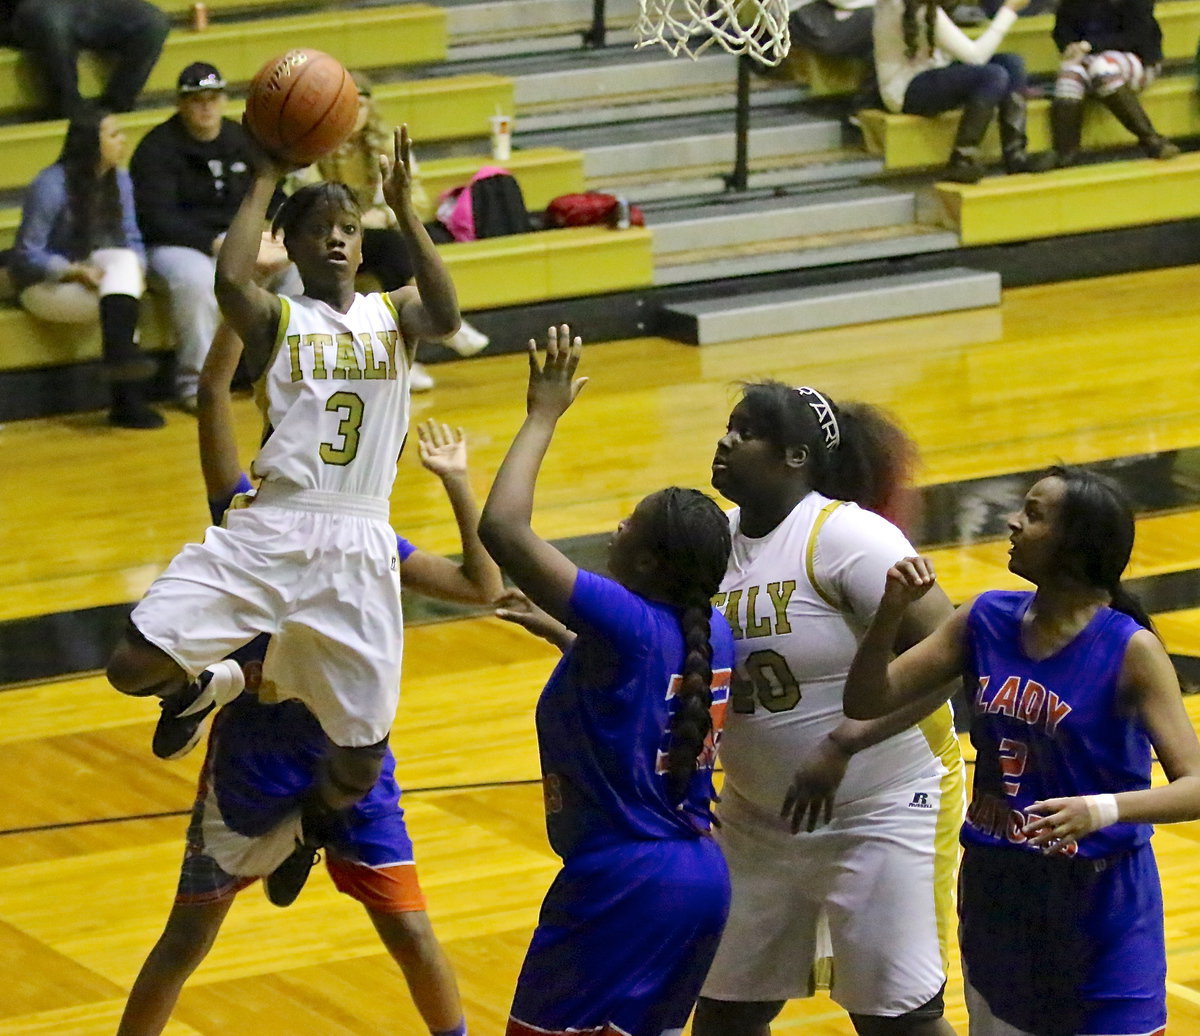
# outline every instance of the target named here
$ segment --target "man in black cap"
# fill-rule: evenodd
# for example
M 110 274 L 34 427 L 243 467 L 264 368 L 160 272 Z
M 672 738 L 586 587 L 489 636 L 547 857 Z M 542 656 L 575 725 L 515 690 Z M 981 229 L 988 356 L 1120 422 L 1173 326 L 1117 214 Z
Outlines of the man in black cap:
M 184 68 L 177 81 L 177 111 L 170 119 L 151 130 L 138 145 L 131 162 L 138 221 L 146 244 L 150 271 L 166 283 L 177 340 L 176 389 L 181 407 L 194 413 L 199 374 L 219 320 L 214 290 L 215 258 L 226 232 L 254 175 L 248 137 L 240 124 L 224 117 L 226 83 L 216 66 L 198 61 Z M 294 268 L 287 261 L 283 246 L 265 233 L 259 257 L 260 274 L 267 285 L 290 295 L 303 292 Z
M 100 51 L 113 57 L 111 74 L 98 104 L 108 111 L 130 111 L 157 60 L 169 28 L 168 16 L 146 0 L 0 0 L 0 43 L 24 49 L 38 69 L 43 82 L 48 116 L 71 118 L 82 104 L 78 86 L 77 61 L 80 50 Z

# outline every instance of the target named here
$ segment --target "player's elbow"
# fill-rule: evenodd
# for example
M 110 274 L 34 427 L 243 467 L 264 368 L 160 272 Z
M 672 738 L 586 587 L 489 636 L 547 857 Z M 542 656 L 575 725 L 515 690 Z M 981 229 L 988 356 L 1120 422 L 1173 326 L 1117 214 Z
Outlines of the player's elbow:
M 486 507 L 480 519 L 478 532 L 480 540 L 491 557 L 502 567 L 519 555 L 520 531 L 519 524 L 493 507 Z

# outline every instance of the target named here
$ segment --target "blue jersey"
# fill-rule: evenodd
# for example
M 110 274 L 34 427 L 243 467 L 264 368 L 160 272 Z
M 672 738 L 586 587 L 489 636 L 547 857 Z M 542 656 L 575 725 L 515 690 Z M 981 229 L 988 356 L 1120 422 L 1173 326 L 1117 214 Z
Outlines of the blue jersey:
M 724 616 L 714 610 L 711 621 L 714 735 L 704 752 L 684 800 L 676 806 L 669 800 L 664 773 L 670 723 L 686 649 L 677 609 L 645 599 L 609 579 L 580 570 L 571 597 L 572 626 L 579 636 L 552 674 L 539 700 L 536 716 L 550 845 L 562 857 L 633 840 L 697 837 L 710 829 L 708 803 L 712 794 L 712 764 L 728 698 L 729 677 L 733 660 L 733 637 Z
M 262 836 L 294 812 L 298 799 L 315 784 L 320 763 L 327 751 L 328 741 L 317 719 L 301 702 L 293 700 L 263 705 L 254 694 L 243 694 L 222 709 L 214 721 L 209 762 L 213 792 L 223 821 L 231 830 L 248 837 Z M 349 827 L 397 812 L 401 793 L 394 775 L 395 759 L 389 747 L 384 756 L 381 775 L 367 795 L 347 811 Z
M 1051 657 L 1035 662 L 1021 650 L 1021 620 L 1033 599 L 1033 593 L 995 591 L 980 595 L 968 615 L 965 685 L 973 699 L 971 737 L 977 753 L 973 795 L 962 830 L 963 844 L 1024 847 L 1025 838 L 1020 832 L 1032 803 L 1043 799 L 1146 789 L 1150 786 L 1151 746 L 1146 732 L 1118 701 L 1118 685 L 1127 645 L 1141 626 L 1124 613 L 1103 606 L 1072 641 Z M 1147 842 L 1153 830 L 1149 824 L 1116 824 L 1080 839 L 1077 855 L 1092 858 L 1107 857 Z

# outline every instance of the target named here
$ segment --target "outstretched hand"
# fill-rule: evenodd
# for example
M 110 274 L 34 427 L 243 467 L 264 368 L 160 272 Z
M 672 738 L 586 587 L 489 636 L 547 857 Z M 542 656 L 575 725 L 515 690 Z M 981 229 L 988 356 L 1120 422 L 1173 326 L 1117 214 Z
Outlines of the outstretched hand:
M 931 561 L 923 556 L 903 558 L 888 570 L 881 607 L 898 610 L 903 610 L 926 594 L 936 584 L 936 577 Z
M 527 393 L 527 411 L 529 415 L 542 414 L 556 419 L 569 408 L 589 379 L 585 378 L 574 379 L 574 375 L 581 356 L 582 347 L 581 338 L 577 336 L 572 339 L 569 326 L 564 323 L 558 327 L 551 326 L 548 330 L 545 361 L 539 365 L 536 339 L 528 341 L 529 377 Z
M 429 419 L 420 424 L 417 430 L 420 461 L 426 469 L 441 478 L 467 472 L 467 454 L 465 433 L 461 427 L 452 427 L 442 422 Z
M 781 817 L 790 822 L 792 833 L 798 833 L 803 829 L 810 832 L 831 820 L 835 797 L 848 765 L 850 754 L 827 737 L 796 770 L 781 809 Z
M 393 155 L 382 154 L 378 157 L 384 198 L 391 209 L 399 216 L 411 203 L 411 193 L 413 178 L 411 168 L 411 145 L 407 125 L 403 124 L 394 131 Z
M 564 624 L 536 605 L 519 589 L 512 588 L 506 591 L 496 602 L 495 616 L 512 623 L 545 640 L 565 652 L 574 640 L 574 635 Z

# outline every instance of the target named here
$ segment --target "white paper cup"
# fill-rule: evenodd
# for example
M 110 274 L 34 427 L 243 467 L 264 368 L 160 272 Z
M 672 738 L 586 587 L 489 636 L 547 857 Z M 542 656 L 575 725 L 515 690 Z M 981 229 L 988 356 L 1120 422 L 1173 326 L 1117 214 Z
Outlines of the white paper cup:
M 512 116 L 498 114 L 490 117 L 492 158 L 497 161 L 505 161 L 509 159 L 511 154 Z

